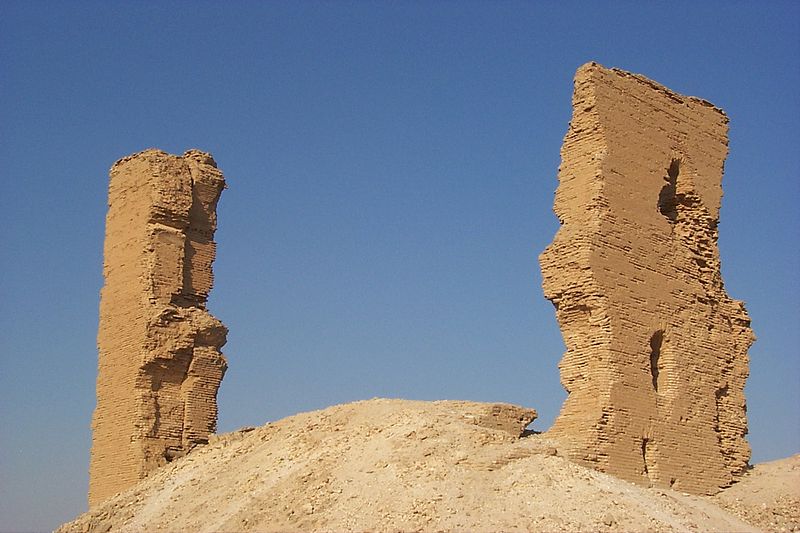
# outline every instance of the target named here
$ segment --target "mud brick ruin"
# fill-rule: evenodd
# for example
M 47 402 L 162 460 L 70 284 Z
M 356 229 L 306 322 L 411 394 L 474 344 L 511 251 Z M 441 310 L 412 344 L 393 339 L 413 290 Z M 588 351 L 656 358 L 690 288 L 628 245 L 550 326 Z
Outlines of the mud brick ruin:
M 572 444 L 570 455 L 578 461 L 630 481 L 669 487 L 692 493 L 712 493 L 729 484 L 748 466 L 747 419 L 743 390 L 748 373 L 748 349 L 754 339 L 743 303 L 729 298 L 723 286 L 717 242 L 723 166 L 728 151 L 726 114 L 704 100 L 682 96 L 641 76 L 591 63 L 579 68 L 575 78 L 572 119 L 562 147 L 554 209 L 562 225 L 553 242 L 540 257 L 545 295 L 554 304 L 567 350 L 559 366 L 568 397 L 550 433 Z
M 567 349 L 560 365 L 562 382 L 569 395 L 549 435 L 560 439 L 570 458 L 627 480 L 702 494 L 727 486 L 748 467 L 749 455 L 744 387 L 748 372 L 747 352 L 754 339 L 744 304 L 727 296 L 721 276 L 717 241 L 723 167 L 727 152 L 727 115 L 706 101 L 680 95 L 641 76 L 590 63 L 577 70 L 573 100 L 573 115 L 562 149 L 554 209 L 562 225 L 553 242 L 540 256 L 545 296 L 554 304 Z M 90 471 L 89 504 L 94 505 L 142 480 L 151 471 L 205 442 L 216 427 L 216 394 L 227 366 L 221 351 L 228 329 L 206 310 L 215 253 L 216 205 L 226 182 L 210 155 L 193 149 L 178 157 L 152 149 L 121 159 L 111 168 L 98 339 L 99 366 Z
M 90 470 L 89 504 L 94 505 L 137 482 L 157 467 L 205 442 L 215 430 L 217 413 L 216 395 L 227 364 L 219 349 L 226 343 L 227 328 L 206 310 L 206 301 L 213 282 L 212 265 L 215 255 L 216 205 L 226 181 L 210 155 L 193 149 L 178 157 L 156 150 L 148 150 L 120 160 L 111 168 L 104 252 L 104 286 L 100 294 L 99 365 Z

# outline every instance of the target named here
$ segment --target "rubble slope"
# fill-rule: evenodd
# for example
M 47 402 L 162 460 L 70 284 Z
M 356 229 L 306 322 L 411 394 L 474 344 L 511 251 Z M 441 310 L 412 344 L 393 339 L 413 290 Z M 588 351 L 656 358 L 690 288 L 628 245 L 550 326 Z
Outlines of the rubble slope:
M 573 463 L 560 456 L 560 442 L 524 430 L 536 411 L 508 405 L 452 401 L 429 402 L 373 399 L 300 414 L 257 428 L 249 428 L 212 438 L 210 443 L 162 467 L 134 487 L 107 500 L 57 531 L 65 532 L 150 531 L 532 531 L 632 531 L 752 531 L 758 528 L 722 509 L 714 499 L 661 489 L 641 487 Z M 800 487 L 797 457 L 793 458 L 785 493 Z M 747 492 L 748 476 L 731 490 Z M 732 497 L 742 509 L 753 502 Z

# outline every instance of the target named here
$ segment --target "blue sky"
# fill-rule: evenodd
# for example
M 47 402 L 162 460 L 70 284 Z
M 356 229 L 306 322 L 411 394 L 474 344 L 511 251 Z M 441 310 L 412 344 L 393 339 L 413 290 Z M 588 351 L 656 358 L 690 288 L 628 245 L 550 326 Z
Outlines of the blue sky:
M 747 394 L 754 462 L 800 452 L 800 286 L 799 133 L 800 9 L 795 2 L 23 2 L 0 2 L 0 160 L 4 193 L 0 194 L 0 531 L 50 529 L 84 511 L 96 369 L 96 336 L 108 167 L 119 157 L 153 146 L 178 154 L 193 146 L 212 152 L 230 185 L 220 201 L 216 282 L 209 309 L 231 328 L 225 351 L 230 367 L 220 391 L 220 431 L 261 423 L 302 411 L 373 396 L 514 402 L 539 409 L 538 429 L 548 428 L 564 399 L 556 366 L 564 349 L 551 304 L 543 298 L 537 256 L 553 237 L 558 223 L 551 210 L 560 145 L 569 120 L 573 73 L 589 59 L 644 74 L 675 90 L 710 100 L 731 116 L 730 155 L 726 165 L 720 243 L 726 287 L 732 296 L 746 301 L 758 339 L 752 350 Z

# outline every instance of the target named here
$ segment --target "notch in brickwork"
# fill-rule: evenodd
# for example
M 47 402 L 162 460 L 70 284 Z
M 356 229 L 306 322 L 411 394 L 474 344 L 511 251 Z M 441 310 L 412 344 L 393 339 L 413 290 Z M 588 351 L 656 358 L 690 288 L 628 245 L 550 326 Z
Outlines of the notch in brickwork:
M 652 385 L 655 392 L 658 392 L 659 388 L 660 375 L 661 375 L 659 364 L 664 335 L 664 330 L 658 330 L 651 336 L 649 344 L 650 344 L 650 370 L 652 378 Z
M 672 224 L 676 223 L 677 215 L 677 181 L 680 171 L 681 160 L 675 157 L 671 162 L 664 179 L 667 183 L 662 188 L 659 195 L 658 204 L 659 212 Z

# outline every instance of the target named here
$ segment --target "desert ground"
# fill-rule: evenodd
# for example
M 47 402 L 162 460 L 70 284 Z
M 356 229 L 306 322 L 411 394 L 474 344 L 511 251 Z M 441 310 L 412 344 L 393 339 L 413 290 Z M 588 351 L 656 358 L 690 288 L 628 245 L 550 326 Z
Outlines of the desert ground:
M 273 423 L 213 437 L 207 444 L 153 472 L 149 477 L 60 528 L 58 532 L 159 531 L 617 531 L 800 531 L 800 455 L 754 466 L 738 483 L 711 497 L 695 496 L 663 488 L 639 486 L 570 462 L 562 456 L 565 444 L 525 429 L 534 411 L 507 405 L 452 401 L 427 402 L 383 399 L 372 399 L 296 415 Z

